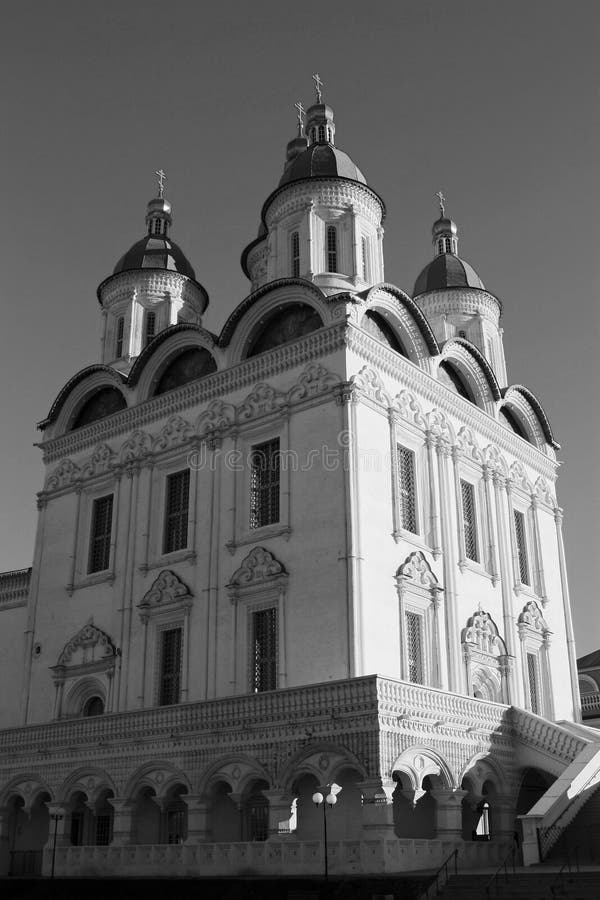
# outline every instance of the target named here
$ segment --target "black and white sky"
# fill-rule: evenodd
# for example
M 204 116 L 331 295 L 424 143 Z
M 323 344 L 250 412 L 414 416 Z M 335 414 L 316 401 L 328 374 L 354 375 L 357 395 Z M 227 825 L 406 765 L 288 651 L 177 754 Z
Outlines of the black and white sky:
M 99 359 L 101 322 L 95 290 L 123 252 L 144 233 L 145 206 L 155 191 L 154 171 L 161 166 L 168 174 L 166 194 L 173 204 L 173 236 L 188 255 L 211 299 L 205 325 L 216 332 L 250 288 L 238 264 L 242 248 L 256 235 L 261 204 L 281 176 L 286 142 L 295 134 L 295 101 L 312 102 L 312 73 L 320 72 L 325 98 L 335 111 L 337 145 L 348 152 L 386 203 L 386 279 L 411 293 L 418 272 L 431 256 L 430 227 L 437 214 L 436 191 L 445 192 L 448 212 L 459 224 L 460 251 L 504 304 L 504 335 L 510 382 L 527 384 L 541 399 L 562 449 L 558 500 L 565 509 L 565 533 L 578 656 L 600 647 L 595 571 L 600 535 L 598 372 L 600 233 L 598 205 L 600 6 L 593 0 L 395 0 L 328 0 L 232 2 L 88 0 L 2 0 L 0 44 L 0 198 L 1 320 L 0 339 L 0 571 L 31 565 L 36 520 L 35 493 L 43 484 L 36 422 L 44 418 L 56 394 L 73 373 Z

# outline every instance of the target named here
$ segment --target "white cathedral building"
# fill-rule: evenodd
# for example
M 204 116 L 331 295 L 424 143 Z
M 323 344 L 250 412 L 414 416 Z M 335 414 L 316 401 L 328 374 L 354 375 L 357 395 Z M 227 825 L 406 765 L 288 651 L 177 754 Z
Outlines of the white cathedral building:
M 327 812 L 329 871 L 367 874 L 436 868 L 454 847 L 471 867 L 499 861 L 519 831 L 525 864 L 550 855 L 600 779 L 600 736 L 578 722 L 579 692 L 556 480 L 558 447 L 542 406 L 530 390 L 508 381 L 499 300 L 459 255 L 457 227 L 443 209 L 433 228 L 433 255 L 409 293 L 384 281 L 384 203 L 349 156 L 336 147 L 334 115 L 318 94 L 287 153 L 283 174 L 261 209 L 259 234 L 241 254 L 251 290 L 215 335 L 201 324 L 210 298 L 171 233 L 171 208 L 161 187 L 147 208 L 147 233 L 125 253 L 97 291 L 103 326 L 98 360 L 74 375 L 60 391 L 40 429 L 45 470 L 32 568 L 0 575 L 0 664 L 4 689 L 0 715 L 0 874 L 135 875 L 309 874 L 323 871 L 322 810 L 311 801 L 316 791 L 338 800 Z

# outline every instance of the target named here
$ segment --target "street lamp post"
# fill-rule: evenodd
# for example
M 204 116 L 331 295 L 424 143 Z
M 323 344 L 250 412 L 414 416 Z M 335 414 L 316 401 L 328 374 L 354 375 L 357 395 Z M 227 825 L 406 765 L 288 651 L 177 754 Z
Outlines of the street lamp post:
M 53 846 L 52 851 L 51 878 L 54 878 L 55 866 L 55 856 L 56 850 L 57 836 L 58 822 L 63 819 L 63 815 L 58 813 L 51 813 L 50 817 L 54 823 Z
M 326 797 L 319 790 L 312 795 L 312 800 L 317 807 L 322 805 L 323 809 L 324 850 L 324 865 L 325 879 L 328 880 L 328 855 L 327 832 L 327 817 L 326 813 L 327 807 L 333 807 L 337 802 L 337 795 L 333 793 L 331 785 L 327 785 L 329 792 Z

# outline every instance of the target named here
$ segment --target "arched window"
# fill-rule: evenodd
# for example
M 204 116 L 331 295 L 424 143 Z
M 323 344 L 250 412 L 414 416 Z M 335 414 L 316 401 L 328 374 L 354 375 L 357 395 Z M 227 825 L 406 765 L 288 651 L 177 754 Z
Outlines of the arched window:
M 95 392 L 84 404 L 81 408 L 75 419 L 71 430 L 84 426 L 126 408 L 126 403 L 124 398 L 120 391 L 116 388 L 111 386 L 102 388 Z
M 98 696 L 92 696 L 84 704 L 82 712 L 83 717 L 91 717 L 101 715 L 104 713 L 104 702 L 102 698 Z
M 391 327 L 383 316 L 368 309 L 361 322 L 362 329 L 378 340 L 389 347 L 396 352 L 407 357 L 407 353 Z
M 326 231 L 327 272 L 337 272 L 337 228 L 332 225 L 328 225 Z
M 445 250 L 445 246 L 444 239 L 440 238 L 438 241 L 437 245 L 438 249 L 438 254 L 440 255 L 444 254 Z
M 525 440 L 529 442 L 529 438 L 524 429 L 516 417 L 506 405 L 505 405 L 500 408 L 498 415 L 499 421 L 518 435 Z
M 162 232 L 162 224 L 161 220 L 157 218 L 157 219 L 154 220 L 154 235 L 160 235 Z
M 287 342 L 298 338 L 321 328 L 323 324 L 320 316 L 311 306 L 301 303 L 287 305 L 275 313 L 254 339 L 247 354 L 247 357 L 254 356 Z
M 450 238 L 446 237 L 445 239 L 444 237 L 444 245 L 445 253 L 451 253 L 452 251 L 452 243 Z
M 292 277 L 299 277 L 300 273 L 300 248 L 299 233 L 298 231 L 294 231 L 291 236 L 291 271 Z
M 363 235 L 361 239 L 362 263 L 362 277 L 364 281 L 368 281 L 368 242 L 366 236 Z
M 181 385 L 205 376 L 216 371 L 216 363 L 208 350 L 197 347 L 182 351 L 165 369 L 154 392 L 154 395 L 162 394 Z
M 326 131 L 325 126 L 321 125 L 318 128 L 318 138 L 319 142 L 325 142 L 326 138 Z

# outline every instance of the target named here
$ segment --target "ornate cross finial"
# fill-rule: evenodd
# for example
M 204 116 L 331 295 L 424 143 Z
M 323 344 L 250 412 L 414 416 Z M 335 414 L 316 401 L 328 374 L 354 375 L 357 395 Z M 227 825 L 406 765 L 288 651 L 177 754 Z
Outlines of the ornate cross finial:
M 321 89 L 325 84 L 322 82 L 318 73 L 315 73 L 312 77 L 315 83 L 315 87 L 317 103 L 322 104 L 322 94 Z
M 297 119 L 298 117 L 298 129 L 299 135 L 301 135 L 304 127 L 304 118 L 305 110 L 301 101 L 297 101 L 294 105 L 298 112 Z
M 163 199 L 164 188 L 164 184 L 166 180 L 166 174 L 161 168 L 154 173 L 158 176 L 159 198 Z
M 438 199 L 440 208 L 441 216 L 442 217 L 446 216 L 445 215 L 445 208 L 444 204 L 446 199 L 442 192 L 440 191 L 435 194 Z

